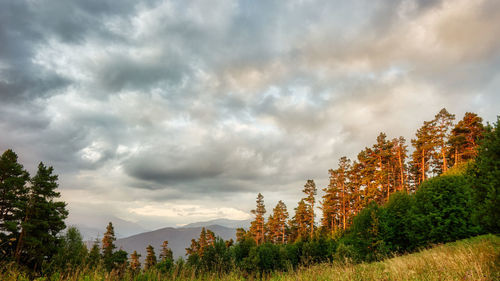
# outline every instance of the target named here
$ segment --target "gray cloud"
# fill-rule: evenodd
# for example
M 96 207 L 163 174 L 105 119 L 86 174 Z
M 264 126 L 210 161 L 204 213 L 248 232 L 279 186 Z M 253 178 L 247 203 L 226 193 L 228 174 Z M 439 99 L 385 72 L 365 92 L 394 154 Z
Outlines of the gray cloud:
M 243 1 L 236 1 L 30 1 L 0 2 L 0 123 L 0 149 L 13 148 L 31 170 L 41 160 L 54 166 L 60 177 L 64 198 L 80 213 L 92 201 L 121 218 L 132 216 L 151 225 L 180 223 L 171 214 L 180 214 L 197 219 L 200 213 L 218 214 L 245 213 L 253 207 L 255 194 L 263 191 L 269 206 L 282 197 L 292 210 L 306 179 L 314 178 L 320 187 L 326 186 L 328 169 L 336 165 L 338 158 L 344 155 L 354 158 L 359 150 L 372 144 L 380 130 L 392 137 L 402 135 L 409 140 L 420 125 L 443 107 L 460 117 L 467 111 L 477 112 L 487 120 L 493 120 L 497 114 L 500 52 L 500 5 L 495 1 Z M 143 207 L 131 210 L 128 201 Z M 148 211 L 159 216 L 147 216 Z

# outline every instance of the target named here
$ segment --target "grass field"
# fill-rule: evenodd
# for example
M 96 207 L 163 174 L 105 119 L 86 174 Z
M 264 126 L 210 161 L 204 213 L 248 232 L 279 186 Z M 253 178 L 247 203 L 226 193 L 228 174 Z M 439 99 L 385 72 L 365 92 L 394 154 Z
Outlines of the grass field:
M 437 246 L 417 253 L 390 258 L 381 262 L 357 264 L 352 264 L 348 262 L 340 263 L 322 264 L 301 268 L 293 272 L 275 273 L 268 276 L 264 276 L 263 280 L 358 280 L 439 280 L 443 281 L 450 280 L 500 280 L 500 237 L 493 235 L 486 235 Z M 179 272 L 169 276 L 163 276 L 155 272 L 147 272 L 147 273 L 132 277 L 128 276 L 121 277 L 125 280 L 144 281 L 177 280 L 250 280 L 254 278 L 244 278 L 242 274 L 234 272 L 221 278 L 208 275 L 196 278 L 189 272 Z M 117 280 L 122 278 L 98 271 L 92 272 L 79 272 L 64 276 L 59 275 L 39 278 L 35 280 L 79 281 Z M 24 275 L 20 274 L 13 268 L 5 268 L 0 274 L 0 281 L 15 281 L 29 280 Z
M 284 274 L 272 277 L 271 280 L 475 280 L 500 280 L 500 237 L 492 235 L 486 235 L 441 245 L 416 253 L 392 258 L 381 262 L 352 265 L 348 264 L 324 264 L 308 267 L 293 273 Z

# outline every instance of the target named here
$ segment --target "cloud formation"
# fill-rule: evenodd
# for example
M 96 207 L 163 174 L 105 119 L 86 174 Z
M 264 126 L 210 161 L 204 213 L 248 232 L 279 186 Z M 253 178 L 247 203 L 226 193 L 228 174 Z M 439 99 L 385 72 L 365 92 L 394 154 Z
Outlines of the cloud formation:
M 430 120 L 443 106 L 460 118 L 467 111 L 475 112 L 487 120 L 493 120 L 498 113 L 500 78 L 500 5 L 494 0 L 422 1 L 215 1 L 40 1 L 0 1 L 0 109 L 0 149 L 14 148 L 28 168 L 33 169 L 39 160 L 54 166 L 60 177 L 61 190 L 72 211 L 84 212 L 85 206 L 123 218 L 130 218 L 150 228 L 186 223 L 202 218 L 241 218 L 253 207 L 256 194 L 262 192 L 270 208 L 280 199 L 285 199 L 289 209 L 294 208 L 305 180 L 313 177 L 321 188 L 326 185 L 328 169 L 334 167 L 341 156 L 354 157 L 363 147 L 371 145 L 380 130 L 392 137 L 401 135 L 409 139 L 424 120 Z M 171 216 L 172 210 L 182 210 Z

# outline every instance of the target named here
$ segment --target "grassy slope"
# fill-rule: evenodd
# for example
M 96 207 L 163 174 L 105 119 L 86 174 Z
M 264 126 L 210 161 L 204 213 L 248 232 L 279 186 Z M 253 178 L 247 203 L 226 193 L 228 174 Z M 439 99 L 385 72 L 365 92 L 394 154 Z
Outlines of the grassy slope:
M 346 264 L 339 264 L 319 265 L 306 268 L 294 273 L 275 276 L 270 280 L 500 280 L 500 237 L 492 235 L 485 235 L 442 245 L 417 253 L 396 257 L 380 262 L 354 265 Z
M 273 280 L 385 280 L 495 280 L 500 280 L 500 237 L 493 235 L 486 235 L 437 246 L 421 252 L 392 258 L 381 262 L 360 264 L 355 265 L 347 263 L 321 264 L 303 268 L 294 272 L 276 273 L 264 279 Z M 74 274 L 70 276 L 37 279 L 40 280 L 91 281 L 117 279 L 112 276 L 95 271 L 96 272 Z M 4 269 L 0 274 L 0 281 L 20 281 L 27 280 L 26 276 L 21 275 L 15 270 Z M 237 272 L 233 272 L 220 279 L 214 276 L 207 276 L 195 280 L 246 280 Z M 130 279 L 140 281 L 173 280 L 163 278 L 158 274 L 151 272 Z M 193 276 L 187 273 L 182 273 L 174 280 L 193 280 Z

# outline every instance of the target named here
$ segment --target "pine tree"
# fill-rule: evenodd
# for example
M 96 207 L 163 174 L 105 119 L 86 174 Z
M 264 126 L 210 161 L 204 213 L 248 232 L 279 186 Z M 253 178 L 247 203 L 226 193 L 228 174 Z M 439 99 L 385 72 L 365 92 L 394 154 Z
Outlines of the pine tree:
M 381 204 L 384 197 L 387 201 L 391 191 L 389 177 L 389 160 L 391 155 L 391 151 L 390 142 L 387 141 L 385 133 L 380 133 L 377 139 L 377 143 L 373 145 L 372 151 L 374 154 L 373 156 L 376 160 L 375 176 L 376 184 L 378 188 L 378 194 L 377 203 Z
M 310 226 L 310 238 L 312 239 L 314 233 L 315 213 L 314 215 L 315 196 L 317 192 L 316 186 L 314 180 L 307 180 L 307 181 L 304 187 L 303 192 L 307 195 L 304 199 L 305 203 L 307 201 L 308 219 Z
M 292 234 L 295 239 L 300 238 L 305 238 L 309 236 L 310 230 L 310 212 L 307 204 L 304 199 L 301 199 L 298 204 L 297 208 L 295 208 L 295 215 L 290 223 L 292 229 L 296 230 L 296 233 Z
M 366 148 L 357 155 L 359 166 L 359 176 L 361 187 L 358 189 L 363 190 L 363 197 L 364 199 L 363 206 L 366 206 L 369 202 L 374 201 L 380 202 L 383 197 L 380 191 L 377 178 L 376 179 L 377 159 L 375 154 L 371 148 Z
M 79 230 L 75 227 L 72 226 L 67 228 L 65 235 L 62 238 L 61 244 L 58 250 L 58 254 L 51 260 L 60 267 L 58 268 L 70 268 L 75 269 L 83 266 L 88 256 L 88 251 L 83 241 L 82 236 Z
M 104 234 L 102 241 L 102 256 L 104 264 L 107 270 L 110 271 L 113 267 L 113 252 L 116 247 L 113 242 L 117 240 L 116 239 L 113 226 L 111 222 L 109 222 L 109 223 Z
M 13 256 L 17 240 L 19 236 L 20 222 L 24 219 L 27 207 L 28 199 L 28 189 L 25 184 L 29 181 L 29 174 L 24 169 L 22 165 L 18 163 L 18 156 L 10 149 L 4 152 L 0 157 L 0 256 L 1 260 L 7 260 L 7 258 Z
M 29 189 L 30 196 L 21 227 L 21 232 L 19 236 L 15 254 L 16 261 L 26 264 L 34 270 L 38 270 L 43 263 L 50 260 L 57 253 L 61 239 L 58 235 L 66 226 L 64 222 L 68 214 L 66 207 L 66 203 L 55 200 L 61 196 L 56 190 L 58 186 L 57 182 L 58 176 L 53 174 L 53 168 L 40 163 L 38 166 L 37 174 L 30 180 L 31 185 Z
M 422 127 L 418 129 L 416 135 L 416 139 L 412 139 L 411 142 L 415 149 L 412 155 L 412 165 L 414 168 L 415 178 L 416 180 L 415 185 L 417 185 L 424 181 L 427 177 L 427 173 L 429 169 L 429 161 L 430 161 L 435 149 L 433 134 L 433 126 L 432 122 L 425 121 Z
M 256 209 L 251 211 L 251 213 L 256 216 L 255 217 L 254 221 L 252 221 L 251 226 L 249 231 L 254 238 L 257 245 L 261 245 L 264 241 L 265 231 L 265 225 L 264 216 L 266 212 L 266 210 L 264 204 L 263 196 L 260 192 L 257 197 L 256 204 Z
M 168 242 L 166 239 L 162 244 L 162 249 L 159 257 L 161 261 L 165 261 L 167 259 L 173 260 L 173 254 L 172 250 L 168 247 Z
M 237 242 L 241 242 L 244 241 L 247 236 L 248 235 L 246 230 L 243 228 L 237 228 L 236 231 L 236 240 Z
M 351 207 L 353 216 L 359 213 L 363 209 L 365 200 L 362 190 L 363 185 L 362 172 L 362 165 L 355 160 L 352 165 L 348 175 L 349 181 L 349 188 L 351 195 L 350 199 L 351 203 Z
M 482 138 L 485 129 L 482 123 L 482 118 L 473 113 L 468 112 L 464 115 L 463 119 L 459 121 L 451 131 L 451 135 L 449 139 L 449 143 L 451 147 L 448 158 L 449 158 L 453 165 L 456 165 L 474 158 L 477 154 L 477 149 L 479 142 Z
M 148 245 L 147 249 L 146 247 L 147 253 L 147 254 L 144 266 L 144 270 L 147 270 L 154 267 L 156 264 L 157 260 L 155 255 L 154 248 L 150 245 Z
M 186 255 L 191 256 L 189 255 L 197 254 L 199 250 L 199 243 L 195 240 L 197 239 L 191 239 L 191 243 L 190 247 L 186 248 L 185 247 L 186 253 Z
M 209 229 L 207 229 L 206 234 L 206 242 L 208 246 L 213 246 L 215 242 L 216 238 L 216 236 L 214 232 Z
M 323 190 L 325 193 L 321 202 L 321 207 L 323 216 L 321 223 L 325 229 L 329 229 L 332 235 L 337 229 L 338 224 L 339 220 L 339 216 L 341 212 L 341 197 L 340 195 L 341 191 L 337 185 L 337 170 L 329 169 L 330 181 L 329 185 L 325 188 Z
M 129 268 L 133 275 L 139 273 L 141 266 L 139 259 L 142 256 L 136 252 L 138 251 L 134 251 L 131 255 L 130 267 Z
M 448 140 L 450 136 L 450 132 L 452 128 L 455 115 L 450 114 L 444 107 L 435 117 L 432 122 L 434 127 L 433 133 L 435 149 L 434 161 L 435 165 L 435 172 L 438 174 L 444 173 L 447 171 L 448 167 L 447 155 L 449 150 Z
M 273 214 L 269 218 L 267 223 L 269 232 L 269 240 L 275 244 L 279 243 L 284 244 L 285 242 L 286 228 L 286 221 L 288 218 L 288 214 L 287 209 L 285 203 L 280 200 L 276 206 L 273 210 Z
M 99 245 L 99 241 L 100 240 L 96 239 L 89 253 L 88 259 L 87 262 L 87 266 L 91 269 L 95 268 L 100 263 L 101 259 Z
M 398 186 L 397 191 L 404 191 L 408 192 L 406 177 L 406 169 L 407 171 L 406 163 L 407 153 L 408 151 L 407 146 L 405 143 L 406 141 L 404 137 L 400 136 L 399 138 L 394 138 L 392 141 L 392 152 L 393 158 L 396 163 L 395 165 L 396 167 L 394 172 L 394 176 L 397 180 Z

